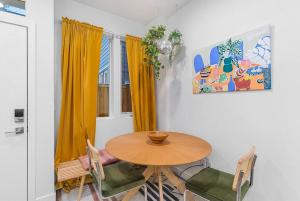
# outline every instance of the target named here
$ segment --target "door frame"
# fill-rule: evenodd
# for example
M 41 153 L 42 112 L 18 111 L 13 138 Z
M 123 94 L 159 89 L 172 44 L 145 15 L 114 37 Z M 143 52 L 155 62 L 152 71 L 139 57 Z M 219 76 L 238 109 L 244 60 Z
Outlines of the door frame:
M 8 13 L 2 12 L 0 10 L 0 22 L 3 22 L 19 26 L 25 27 L 27 30 L 27 201 L 35 200 L 36 194 L 35 190 L 36 188 L 36 142 L 36 31 L 35 24 L 31 21 L 24 17 Z

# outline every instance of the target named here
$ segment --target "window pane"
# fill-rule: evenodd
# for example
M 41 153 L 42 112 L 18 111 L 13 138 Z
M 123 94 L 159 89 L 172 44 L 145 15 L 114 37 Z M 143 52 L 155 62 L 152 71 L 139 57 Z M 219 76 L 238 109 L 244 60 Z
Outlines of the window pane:
M 19 15 L 25 16 L 25 1 L 15 0 L 1 0 L 0 3 L 0 11 L 8 12 L 11 13 Z
M 128 66 L 127 59 L 126 46 L 126 42 L 121 40 L 121 77 L 122 81 L 121 79 L 122 86 L 121 84 L 122 96 L 122 112 L 132 112 L 131 99 L 130 88 L 130 84 Z
M 103 35 L 100 59 L 100 64 L 98 78 L 98 89 L 97 110 L 97 115 L 98 117 L 102 117 L 109 116 L 109 101 L 110 77 L 111 57 L 111 44 L 112 42 L 110 37 L 105 35 Z

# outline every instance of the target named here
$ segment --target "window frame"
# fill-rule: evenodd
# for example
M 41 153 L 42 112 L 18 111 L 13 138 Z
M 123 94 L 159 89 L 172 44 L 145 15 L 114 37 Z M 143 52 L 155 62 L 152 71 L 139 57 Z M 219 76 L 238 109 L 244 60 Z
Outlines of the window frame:
M 126 45 L 126 38 L 124 37 L 120 37 L 119 43 L 120 49 L 120 70 L 119 68 L 120 76 L 119 75 L 120 83 L 120 96 L 119 100 L 120 110 L 120 116 L 123 117 L 131 117 L 133 116 L 133 112 L 132 111 L 130 112 L 123 112 L 122 109 L 122 48 L 121 43 L 124 42 L 125 42 Z M 131 85 L 131 83 L 128 84 Z M 128 72 L 129 74 L 129 69 Z M 131 97 L 131 94 L 130 95 Z
M 110 48 L 110 50 L 109 57 L 110 55 L 109 66 L 109 97 L 108 95 L 109 101 L 108 116 L 96 116 L 96 120 L 99 119 L 111 119 L 113 115 L 112 116 L 113 110 L 113 95 L 114 91 L 113 86 L 113 74 L 114 68 L 113 64 L 114 54 L 113 55 L 114 49 L 114 37 L 112 34 L 104 32 L 102 37 L 107 36 L 110 42 L 109 44 Z M 99 84 L 99 76 L 101 60 L 100 60 L 99 68 L 98 77 L 98 86 Z M 101 51 L 100 53 L 100 59 L 101 59 Z M 101 43 L 101 49 L 102 47 L 102 41 Z M 98 100 L 97 98 L 97 102 L 98 104 Z M 103 41 L 103 38 L 102 39 Z

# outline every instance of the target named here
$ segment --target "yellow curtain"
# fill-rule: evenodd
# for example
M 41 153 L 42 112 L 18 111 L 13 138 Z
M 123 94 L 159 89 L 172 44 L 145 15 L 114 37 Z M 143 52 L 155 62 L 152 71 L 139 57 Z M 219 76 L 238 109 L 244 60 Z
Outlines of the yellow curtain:
M 86 154 L 86 138 L 88 137 L 94 145 L 96 118 L 97 91 L 98 81 L 98 72 L 100 61 L 100 53 L 103 31 L 103 29 L 95 26 L 68 19 L 63 17 L 62 24 L 61 73 L 62 73 L 62 94 L 61 103 L 60 122 L 58 132 L 55 159 L 56 167 L 59 163 L 76 159 L 81 155 Z M 70 181 L 59 185 L 59 187 L 64 187 L 65 189 L 74 187 L 74 181 Z
M 154 75 L 153 68 L 144 61 L 146 57 L 144 48 L 142 45 L 142 39 L 137 37 L 126 35 L 126 44 L 128 64 L 130 81 L 130 85 L 132 104 L 134 131 L 143 131 L 156 130 L 156 113 L 155 90 Z

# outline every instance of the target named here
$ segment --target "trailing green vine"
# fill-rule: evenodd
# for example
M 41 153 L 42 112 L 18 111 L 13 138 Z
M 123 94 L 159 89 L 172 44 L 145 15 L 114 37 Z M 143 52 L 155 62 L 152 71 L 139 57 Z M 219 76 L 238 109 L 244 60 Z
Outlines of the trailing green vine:
M 155 77 L 157 80 L 160 76 L 160 69 L 164 67 L 163 66 L 161 62 L 159 60 L 159 56 L 161 53 L 157 43 L 161 39 L 165 38 L 166 28 L 167 27 L 163 25 L 159 25 L 151 28 L 146 35 L 142 40 L 143 47 L 144 45 L 145 47 L 145 52 L 148 58 L 145 59 L 151 67 L 155 68 L 154 69 Z M 169 60 L 171 61 L 174 57 L 175 56 L 178 49 L 182 44 L 182 35 L 179 30 L 176 29 L 170 33 L 167 40 L 169 41 L 171 47 L 172 47 L 169 54 Z
M 169 62 L 171 63 L 174 58 L 176 55 L 178 50 L 182 45 L 182 34 L 179 30 L 175 29 L 175 30 L 171 32 L 168 38 L 168 39 L 171 43 L 172 44 L 172 48 L 171 52 L 169 56 Z
M 158 25 L 160 26 L 153 27 L 149 30 L 145 37 L 142 39 L 142 43 L 145 47 L 145 52 L 147 56 L 148 56 L 147 61 L 149 65 L 154 67 L 155 79 L 159 78 L 160 74 L 160 69 L 162 65 L 160 61 L 158 59 L 159 53 L 160 53 L 156 43 L 156 41 L 161 39 L 164 37 L 166 29 L 166 26 L 162 25 Z

